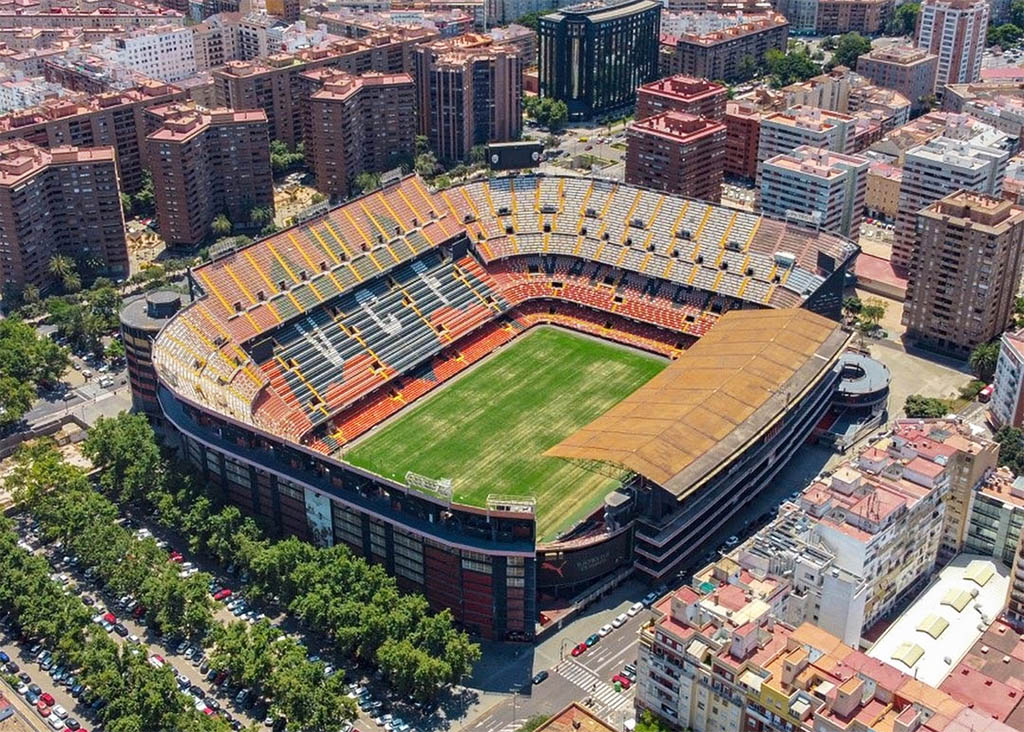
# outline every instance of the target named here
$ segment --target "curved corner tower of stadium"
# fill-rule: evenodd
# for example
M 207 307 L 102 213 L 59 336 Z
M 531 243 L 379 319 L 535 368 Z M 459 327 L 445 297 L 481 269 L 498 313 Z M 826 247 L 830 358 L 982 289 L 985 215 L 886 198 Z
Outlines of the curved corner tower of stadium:
M 152 356 L 163 418 L 180 433 L 182 453 L 226 499 L 289 533 L 323 544 L 341 543 L 389 570 L 406 589 L 422 591 L 434 608 L 449 607 L 467 630 L 492 639 L 530 639 L 535 632 L 540 595 L 566 597 L 630 571 L 657 581 L 680 567 L 695 539 L 713 533 L 760 490 L 811 432 L 837 389 L 839 354 L 848 336 L 837 325 L 845 274 L 858 248 L 847 240 L 707 203 L 604 180 L 530 175 L 477 181 L 435 193 L 414 175 L 196 268 L 189 275 L 196 299 L 166 323 L 154 340 Z M 674 361 L 646 385 L 546 453 L 625 476 L 603 505 L 559 541 L 540 545 L 532 503 L 495 497 L 482 507 L 459 504 L 442 482 L 392 479 L 352 465 L 339 457 L 346 444 L 539 322 L 552 323 L 669 357 Z

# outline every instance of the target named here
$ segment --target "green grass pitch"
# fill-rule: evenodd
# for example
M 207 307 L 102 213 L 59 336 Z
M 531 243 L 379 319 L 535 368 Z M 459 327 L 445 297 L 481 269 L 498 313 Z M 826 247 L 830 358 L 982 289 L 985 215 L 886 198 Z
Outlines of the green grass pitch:
M 470 372 L 445 387 L 344 453 L 345 461 L 402 481 L 408 470 L 433 478 L 452 478 L 456 502 L 484 507 L 488 493 L 536 497 L 539 539 L 547 541 L 597 507 L 613 481 L 562 460 L 543 456 L 543 452 L 604 412 L 658 373 L 667 364 L 654 357 L 547 326 L 526 334 Z

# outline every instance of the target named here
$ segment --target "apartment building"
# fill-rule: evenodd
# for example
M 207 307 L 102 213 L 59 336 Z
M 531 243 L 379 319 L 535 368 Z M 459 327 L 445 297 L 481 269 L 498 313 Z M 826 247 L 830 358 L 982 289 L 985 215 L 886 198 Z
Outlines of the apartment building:
M 875 126 L 879 136 L 904 125 L 909 121 L 910 103 L 901 93 L 875 85 L 865 78 L 845 67 L 837 66 L 827 73 L 789 85 L 780 90 L 781 99 L 769 95 L 769 104 L 778 105 L 781 101 L 781 111 L 797 105 L 857 116 L 855 126 L 860 127 L 867 125 Z M 854 146 L 849 152 L 862 150 L 868 143 L 863 140 L 864 133 L 855 133 Z
M 902 44 L 893 44 L 875 48 L 858 58 L 856 66 L 857 72 L 879 86 L 897 91 L 910 101 L 912 114 L 926 109 L 927 100 L 935 94 L 938 65 L 938 56 L 925 49 Z
M 1022 529 L 1024 525 L 1024 476 L 1015 476 L 1009 468 L 1001 466 L 992 471 L 972 495 L 965 552 L 990 556 L 1012 567 L 1021 541 Z
M 122 92 L 108 92 L 88 97 L 66 98 L 48 101 L 37 107 L 17 111 L 0 117 L 0 141 L 23 139 L 44 148 L 71 146 L 80 148 L 110 146 L 114 148 L 121 189 L 127 193 L 134 193 L 141 187 L 143 174 L 142 155 L 145 133 L 142 113 L 149 107 L 186 99 L 187 93 L 169 84 L 153 82 Z
M 990 12 L 987 0 L 923 0 L 917 26 L 916 46 L 927 50 L 938 57 L 936 80 L 937 89 L 941 91 L 944 85 L 971 82 L 979 80 Z
M 502 142 L 518 139 L 522 126 L 522 61 L 514 48 L 494 47 L 487 36 L 470 36 L 437 41 L 419 46 L 414 53 L 414 74 L 417 84 L 418 133 L 427 137 L 438 159 L 444 161 L 467 161 L 473 147 L 491 142 Z
M 821 35 L 855 32 L 867 35 L 877 35 L 883 32 L 894 8 L 894 0 L 818 0 L 815 18 L 815 33 Z
M 51 258 L 59 254 L 78 262 L 79 272 L 86 284 L 97 276 L 127 277 L 128 257 L 114 149 L 110 147 L 80 148 L 59 146 L 46 150 L 24 140 L 0 141 L 0 282 L 5 293 L 20 293 L 29 283 L 45 291 L 55 282 L 48 268 Z
M 920 232 L 918 217 L 920 211 L 930 204 L 958 190 L 965 190 L 997 196 L 1001 195 L 1002 184 L 1009 155 L 1005 150 L 980 142 L 978 138 L 954 139 L 947 137 L 937 137 L 907 151 L 904 155 L 900 200 L 891 260 L 894 268 L 901 273 L 908 273 L 915 258 Z
M 210 238 L 210 225 L 215 217 L 223 212 L 233 224 L 244 226 L 249 224 L 251 210 L 255 208 L 274 210 L 272 177 L 266 116 L 262 110 L 213 110 L 209 114 L 193 110 L 167 119 L 162 126 L 146 138 L 153 179 L 159 231 L 169 246 L 194 246 Z
M 175 82 L 193 76 L 197 70 L 192 29 L 175 25 L 167 25 L 139 29 L 122 36 L 108 38 L 94 50 L 109 61 L 152 78 L 168 82 Z
M 783 730 L 793 732 L 865 732 L 879 730 L 949 732 L 980 728 L 988 732 L 1009 732 L 1012 727 L 988 716 L 886 663 L 870 657 L 829 632 L 807 622 L 795 628 L 775 618 L 771 609 L 771 588 L 749 573 L 741 573 L 738 577 L 720 580 L 708 586 L 681 588 L 661 599 L 653 608 L 657 619 L 642 628 L 638 645 L 636 703 L 638 715 L 648 710 L 673 728 L 719 732 Z
M 773 49 L 786 52 L 790 24 L 785 16 L 775 11 L 755 14 L 702 12 L 663 13 L 659 60 L 659 72 L 662 77 L 681 74 L 699 78 L 735 81 L 741 77 L 745 58 L 750 57 L 760 64 L 766 52 Z
M 954 555 L 962 546 L 971 494 L 995 465 L 997 445 L 973 434 L 968 426 L 957 420 L 907 420 L 896 421 L 889 433 L 873 441 L 854 458 L 817 478 L 796 500 L 785 503 L 766 527 L 721 559 L 694 573 L 693 587 L 712 587 L 724 580 L 746 592 L 769 589 L 762 598 L 771 606 L 773 617 L 792 625 L 810 621 L 852 645 L 859 645 L 861 634 L 896 605 L 905 593 L 929 576 L 949 545 Z
M 639 120 L 669 111 L 674 111 L 719 120 L 725 116 L 728 93 L 726 86 L 704 79 L 698 79 L 682 75 L 677 75 L 658 80 L 641 86 L 637 90 L 637 99 L 635 119 Z
M 625 169 L 625 182 L 689 197 L 716 202 L 720 201 L 726 150 L 727 136 L 725 125 L 718 121 L 680 112 L 670 111 L 629 123 L 626 133 L 627 147 Z
M 358 77 L 332 71 L 321 89 L 310 96 L 309 129 L 305 133 L 307 159 L 316 177 L 316 188 L 333 200 L 342 200 L 351 196 L 357 175 L 363 171 L 381 172 L 413 160 L 417 125 L 416 106 L 416 87 L 411 75 L 369 73 Z
M 909 338 L 929 348 L 965 357 L 977 346 L 998 337 L 1012 322 L 1014 301 L 1024 262 L 1024 210 L 1000 198 L 961 189 L 930 205 L 919 213 L 918 244 L 910 264 L 907 293 L 903 316 Z
M 840 153 L 852 151 L 855 128 L 855 118 L 850 115 L 817 108 L 797 105 L 786 111 L 766 115 L 760 120 L 757 158 L 758 170 L 764 161 L 775 156 L 789 153 L 801 146 L 820 148 Z
M 1000 343 L 1000 350 L 993 382 L 994 388 L 989 405 L 989 414 L 995 424 L 1002 426 L 1021 427 L 1024 423 L 1024 330 L 1003 332 Z
M 224 13 L 211 16 L 202 22 L 189 27 L 192 32 L 196 69 L 202 71 L 218 68 L 228 62 L 240 58 L 238 26 L 242 17 L 237 13 Z
M 759 196 L 761 211 L 767 215 L 857 240 L 864 213 L 866 188 L 869 163 L 868 158 L 832 152 L 828 149 L 800 146 L 790 153 L 777 155 L 764 161 L 761 168 Z
M 727 130 L 727 150 L 724 169 L 725 174 L 753 180 L 757 174 L 760 128 L 762 113 L 757 104 L 745 101 L 727 101 L 726 112 L 723 121 Z
M 1008 592 L 1007 605 L 1005 616 L 1018 632 L 1024 631 L 1024 540 L 1019 545 L 1013 561 L 1010 586 Z
M 900 191 L 903 173 L 901 168 L 884 162 L 872 162 L 868 168 L 865 196 L 865 210 L 871 217 L 886 220 L 895 220 L 898 214 Z
M 263 109 L 267 116 L 270 139 L 280 140 L 293 147 L 302 140 L 308 96 L 314 89 L 302 77 L 304 73 L 322 67 L 329 67 L 355 75 L 373 71 L 386 74 L 409 73 L 413 70 L 413 51 L 416 46 L 436 39 L 436 34 L 421 28 L 399 28 L 386 33 L 374 34 L 355 40 L 332 41 L 321 46 L 289 54 L 276 54 L 260 61 L 231 61 L 223 68 L 213 71 L 215 104 L 219 107 L 238 109 Z

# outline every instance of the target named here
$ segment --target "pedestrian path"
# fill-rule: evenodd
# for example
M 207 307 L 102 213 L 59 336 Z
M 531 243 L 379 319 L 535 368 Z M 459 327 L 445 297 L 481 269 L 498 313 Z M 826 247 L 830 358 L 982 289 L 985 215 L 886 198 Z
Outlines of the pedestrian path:
M 593 699 L 595 711 L 613 712 L 624 708 L 632 704 L 632 692 L 627 690 L 617 691 L 613 685 L 601 679 L 593 672 L 571 657 L 563 660 L 554 668 L 557 673 L 583 690 L 584 694 L 583 699 L 589 697 Z

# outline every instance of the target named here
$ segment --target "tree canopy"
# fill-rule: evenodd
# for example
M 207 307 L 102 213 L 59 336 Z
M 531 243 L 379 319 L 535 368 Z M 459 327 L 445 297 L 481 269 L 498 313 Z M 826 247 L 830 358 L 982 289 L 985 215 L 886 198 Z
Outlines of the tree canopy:
M 771 85 L 777 88 L 785 86 L 789 84 L 806 80 L 821 73 L 823 68 L 809 57 L 804 47 L 785 54 L 777 49 L 769 49 L 764 56 L 764 64 L 771 78 Z
M 972 351 L 968 359 L 968 364 L 974 374 L 981 380 L 989 383 L 994 375 L 1000 350 L 1000 342 L 997 340 L 991 342 L 979 345 Z
M 851 69 L 855 69 L 858 57 L 871 51 L 871 40 L 856 32 L 850 32 L 841 36 L 836 46 L 831 62 L 831 66 L 845 66 Z
M 920 3 L 916 2 L 911 2 L 902 4 L 895 8 L 888 22 L 886 30 L 889 35 L 913 35 L 916 30 L 917 19 L 920 13 Z
M 547 97 L 525 96 L 524 101 L 524 107 L 527 115 L 537 121 L 537 123 L 554 131 L 562 129 L 568 120 L 568 109 L 565 102 Z
M 908 396 L 905 402 L 904 410 L 908 417 L 915 418 L 936 418 L 946 416 L 950 410 L 950 405 L 946 401 L 941 399 L 914 394 Z

